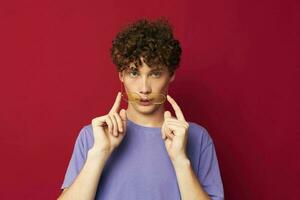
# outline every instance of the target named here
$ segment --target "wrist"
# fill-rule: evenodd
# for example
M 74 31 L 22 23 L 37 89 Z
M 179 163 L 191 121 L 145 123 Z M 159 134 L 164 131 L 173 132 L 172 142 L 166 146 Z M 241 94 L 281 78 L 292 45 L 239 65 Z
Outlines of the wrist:
M 90 157 L 100 159 L 106 159 L 104 160 L 108 159 L 112 152 L 112 150 L 103 150 L 93 147 L 88 151 L 88 157 Z
M 179 158 L 172 160 L 172 163 L 175 169 L 177 168 L 188 167 L 192 164 L 191 163 L 189 159 L 187 158 L 189 157 L 181 157 L 183 158 Z

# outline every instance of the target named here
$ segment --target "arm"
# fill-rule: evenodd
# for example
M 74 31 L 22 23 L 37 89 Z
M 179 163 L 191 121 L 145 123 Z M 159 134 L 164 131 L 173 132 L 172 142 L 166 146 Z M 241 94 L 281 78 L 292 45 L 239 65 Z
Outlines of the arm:
M 174 161 L 173 164 L 176 173 L 177 179 L 178 182 L 182 200 L 210 200 L 210 198 L 204 190 L 198 180 L 198 179 L 193 170 L 189 159 L 187 158 L 181 161 Z
M 196 175 L 194 172 L 191 163 L 186 153 L 186 148 L 188 137 L 190 123 L 186 121 L 180 108 L 173 98 L 167 95 L 167 98 L 175 111 L 176 117 L 175 119 L 168 110 L 164 112 L 164 122 L 162 128 L 162 137 L 165 143 L 166 149 L 174 167 L 181 194 L 181 198 L 184 200 L 195 200 L 224 199 L 223 191 L 223 187 L 219 171 L 218 163 L 215 150 L 211 139 L 208 133 L 204 134 L 211 142 L 207 145 L 205 149 L 199 152 L 199 162 Z
M 107 153 L 103 151 L 96 150 L 93 148 L 88 151 L 87 159 L 82 169 L 77 177 L 70 187 L 64 190 L 64 191 L 58 198 L 58 200 L 70 200 L 68 199 L 77 200 L 82 199 L 87 200 L 91 200 L 95 198 L 95 196 L 99 180 L 106 162 L 109 157 L 110 153 Z
M 74 149 L 65 178 L 62 188 L 65 188 L 62 194 L 57 199 L 77 200 L 81 199 L 88 200 L 94 199 L 98 186 L 100 178 L 107 160 L 117 146 L 120 144 L 124 137 L 126 132 L 126 127 L 127 121 L 126 112 L 123 108 L 119 113 L 119 109 L 121 101 L 121 93 L 119 92 L 112 108 L 108 114 L 103 116 L 97 117 L 92 120 L 92 130 L 86 131 L 87 128 L 83 128 L 76 141 Z M 91 131 L 93 145 L 90 149 L 87 141 L 89 137 L 87 136 Z

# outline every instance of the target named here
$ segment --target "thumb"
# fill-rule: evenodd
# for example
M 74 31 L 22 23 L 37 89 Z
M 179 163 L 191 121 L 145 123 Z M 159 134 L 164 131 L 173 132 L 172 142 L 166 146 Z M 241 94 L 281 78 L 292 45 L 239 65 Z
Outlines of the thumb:
M 126 110 L 125 109 L 121 109 L 120 113 L 119 114 L 123 124 L 123 126 L 124 130 L 123 128 L 124 132 L 122 133 L 126 133 L 127 125 L 127 117 Z
M 123 121 L 127 121 L 127 117 L 126 110 L 125 109 L 121 109 L 120 113 L 119 114 L 122 120 Z
M 163 125 L 162 138 L 165 139 L 166 139 L 172 135 L 172 131 L 167 126 L 165 123 L 165 121 Z M 167 121 L 165 120 L 172 117 L 172 116 L 170 112 L 171 111 L 165 111 L 164 114 L 164 120 Z
M 164 120 L 168 119 L 166 118 L 171 118 L 171 114 L 170 111 L 165 111 L 164 114 Z

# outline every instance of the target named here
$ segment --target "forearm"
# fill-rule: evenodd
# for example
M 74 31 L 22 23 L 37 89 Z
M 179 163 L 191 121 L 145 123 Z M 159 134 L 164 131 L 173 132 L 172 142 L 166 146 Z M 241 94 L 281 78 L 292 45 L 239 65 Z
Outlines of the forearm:
M 110 154 L 99 151 L 92 149 L 91 148 L 88 152 L 87 159 L 82 169 L 79 174 L 69 188 L 59 196 L 58 200 L 90 200 L 94 199 L 99 181 L 101 175 L 106 162 L 109 157 Z
M 189 159 L 183 159 L 185 160 L 178 161 L 174 161 L 173 164 L 176 174 L 179 187 L 181 195 L 181 199 L 184 200 L 210 200 L 210 198 L 206 192 L 204 190 L 199 182 L 197 177 L 194 172 Z

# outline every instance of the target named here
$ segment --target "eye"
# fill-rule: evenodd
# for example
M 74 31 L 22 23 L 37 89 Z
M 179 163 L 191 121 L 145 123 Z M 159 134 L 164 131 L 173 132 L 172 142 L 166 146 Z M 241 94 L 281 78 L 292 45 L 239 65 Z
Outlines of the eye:
M 132 77 L 136 77 L 137 73 L 137 71 L 130 71 L 129 73 Z
M 161 74 L 161 72 L 157 71 L 158 72 L 154 72 L 151 74 L 155 76 L 153 77 L 159 77 Z

